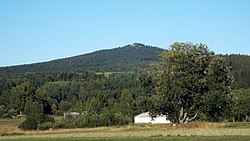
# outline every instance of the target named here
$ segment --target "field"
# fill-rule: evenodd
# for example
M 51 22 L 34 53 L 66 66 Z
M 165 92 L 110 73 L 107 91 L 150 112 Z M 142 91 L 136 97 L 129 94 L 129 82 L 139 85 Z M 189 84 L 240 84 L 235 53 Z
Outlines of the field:
M 72 141 L 89 140 L 147 140 L 186 141 L 219 141 L 223 140 L 230 141 L 246 141 L 250 140 L 250 123 L 217 123 L 197 122 L 191 123 L 187 125 L 178 125 L 174 127 L 170 124 L 166 125 L 132 125 L 112 127 L 85 128 L 79 129 L 53 129 L 45 131 L 23 131 L 17 128 L 17 125 L 21 123 L 24 119 L 11 119 L 7 120 L 0 120 L 0 140 L 11 141 L 15 140 L 22 141 L 48 141 L 46 140 L 55 141 L 61 141 L 68 140 Z

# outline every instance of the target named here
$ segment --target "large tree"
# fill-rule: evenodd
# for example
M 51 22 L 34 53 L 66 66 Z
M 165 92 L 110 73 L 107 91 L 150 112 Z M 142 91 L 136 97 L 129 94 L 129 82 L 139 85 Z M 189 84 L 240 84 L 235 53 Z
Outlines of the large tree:
M 233 115 L 235 120 L 238 121 L 250 121 L 250 105 L 249 107 L 250 103 L 250 89 L 238 89 L 240 90 L 236 90 L 232 93 L 234 93 L 234 97 L 235 105 L 233 109 Z
M 13 105 L 12 107 L 17 110 L 21 115 L 24 110 L 25 105 L 27 100 L 26 98 L 33 95 L 34 93 L 34 92 L 31 87 L 29 82 L 25 82 L 18 85 L 17 86 L 12 88 L 11 91 L 11 105 Z
M 213 52 L 209 51 L 206 45 L 202 44 L 180 43 L 174 43 L 170 48 L 161 54 L 161 60 L 150 68 L 141 72 L 139 75 L 139 79 L 147 94 L 148 103 L 151 114 L 167 114 L 172 121 L 182 123 L 189 122 L 198 116 L 196 115 L 202 116 L 210 120 L 219 120 L 222 118 L 213 118 L 216 116 L 223 116 L 229 111 L 231 102 L 230 87 L 233 79 L 229 68 L 226 64 L 225 59 L 215 56 Z

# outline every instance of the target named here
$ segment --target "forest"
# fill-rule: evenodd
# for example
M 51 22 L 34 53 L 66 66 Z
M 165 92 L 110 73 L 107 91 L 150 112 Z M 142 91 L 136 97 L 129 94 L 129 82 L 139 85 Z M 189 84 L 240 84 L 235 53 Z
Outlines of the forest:
M 28 115 L 26 120 L 19 127 L 26 130 L 56 128 L 65 128 L 88 127 L 119 125 L 129 124 L 133 122 L 133 117 L 143 112 L 149 111 L 153 114 L 157 114 L 161 113 L 175 115 L 170 117 L 174 123 L 188 122 L 187 116 L 202 120 L 211 121 L 248 121 L 250 113 L 250 73 L 248 68 L 250 67 L 250 57 L 242 55 L 217 55 L 212 52 L 204 45 L 193 45 L 182 43 L 175 43 L 167 50 L 136 43 L 136 44 L 114 49 L 101 51 L 85 55 L 43 63 L 20 66 L 8 67 L 0 68 L 0 118 L 10 118 L 21 114 Z M 50 115 L 58 115 L 62 116 L 64 112 L 78 112 L 81 116 L 73 117 L 69 116 L 60 122 L 56 122 Z M 174 100 L 164 97 L 167 95 L 180 98 L 175 101 L 180 101 L 191 100 L 187 103 L 180 102 L 179 107 L 169 104 L 165 104 L 167 100 Z M 206 101 L 197 101 L 197 99 L 206 99 Z M 169 73 L 163 73 L 157 71 L 162 70 Z M 207 107 L 202 109 L 200 105 L 204 105 Z M 165 69 L 163 68 L 171 68 L 171 70 Z M 194 97 L 194 93 L 199 95 Z M 173 63 L 170 66 L 169 61 Z M 170 95 L 179 93 L 179 95 Z M 192 72 L 185 70 L 193 70 Z
M 0 68 L 0 76 L 14 76 L 26 73 L 26 72 L 45 73 L 71 72 L 80 73 L 85 71 L 104 72 L 122 72 L 135 71 L 139 68 L 146 68 L 149 64 L 158 60 L 158 55 L 165 50 L 159 48 L 138 43 L 133 44 L 124 46 L 112 49 L 96 51 L 96 52 L 85 54 L 68 58 L 60 59 L 46 62 L 31 64 L 16 66 L 4 67 Z

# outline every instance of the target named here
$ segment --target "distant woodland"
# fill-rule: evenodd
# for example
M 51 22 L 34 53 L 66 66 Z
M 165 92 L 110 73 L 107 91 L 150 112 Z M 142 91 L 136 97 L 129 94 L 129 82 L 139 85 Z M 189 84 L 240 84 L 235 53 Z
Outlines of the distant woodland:
M 103 72 L 122 72 L 135 71 L 141 68 L 145 68 L 151 63 L 157 61 L 159 58 L 159 54 L 164 51 L 163 49 L 150 46 L 143 45 L 143 44 L 136 43 L 128 46 L 120 47 L 113 49 L 97 51 L 92 53 L 81 55 L 69 58 L 61 59 L 56 60 L 48 62 L 32 64 L 28 65 L 23 65 L 10 67 L 6 67 L 0 68 L 0 76 L 7 76 L 24 74 L 27 72 L 44 73 L 71 72 L 82 72 L 86 71 Z
M 21 114 L 30 115 L 27 121 L 19 126 L 27 130 L 31 129 L 64 128 L 87 127 L 118 125 L 132 123 L 135 115 L 152 110 L 152 104 L 149 106 L 149 93 L 153 93 L 152 89 L 145 85 L 151 83 L 149 78 L 142 80 L 143 73 L 150 67 L 164 60 L 162 53 L 167 52 L 174 53 L 173 45 L 168 51 L 159 48 L 136 43 L 134 44 L 108 50 L 103 50 L 83 55 L 41 63 L 0 68 L 0 118 L 10 118 L 13 116 Z M 224 58 L 228 69 L 227 73 L 232 75 L 232 86 L 230 83 L 230 92 L 233 103 L 230 113 L 228 117 L 218 118 L 207 118 L 196 116 L 198 118 L 210 121 L 221 121 L 225 120 L 234 121 L 245 121 L 249 120 L 250 112 L 249 106 L 250 102 L 250 57 L 245 55 L 215 55 L 204 47 L 202 51 L 198 50 L 200 46 L 188 45 L 189 54 L 195 54 L 196 59 L 204 57 L 203 53 L 207 51 L 212 58 L 217 57 Z M 47 115 L 63 115 L 64 112 L 78 112 L 85 116 L 76 118 L 70 116 L 61 123 L 56 123 Z M 184 46 L 187 44 L 174 44 L 177 46 Z M 30 121 L 34 121 L 34 124 L 26 123 Z M 182 48 L 177 48 L 182 53 Z M 185 56 L 186 52 L 182 54 Z

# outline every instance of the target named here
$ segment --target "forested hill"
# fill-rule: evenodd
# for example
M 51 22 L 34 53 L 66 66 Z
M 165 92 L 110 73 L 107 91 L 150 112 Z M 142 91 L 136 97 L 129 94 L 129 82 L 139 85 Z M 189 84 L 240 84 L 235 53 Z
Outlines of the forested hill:
M 147 66 L 152 62 L 156 61 L 158 59 L 158 55 L 163 51 L 163 49 L 155 47 L 144 45 L 145 44 L 134 43 L 134 44 L 107 50 L 102 50 L 87 54 L 77 56 L 73 57 L 55 60 L 47 62 L 38 63 L 26 65 L 13 66 L 9 67 L 4 67 L 0 68 L 0 76 L 18 75 L 23 74 L 27 72 L 42 73 L 47 73 L 66 72 L 70 71 L 74 72 L 91 71 L 101 72 L 130 71 L 134 71 L 139 68 L 143 68 Z
M 47 62 L 38 63 L 26 65 L 14 66 L 8 67 L 4 67 L 0 68 L 0 76 L 15 76 L 27 73 L 27 72 L 42 73 L 49 73 L 72 72 L 82 72 L 86 71 L 103 72 L 122 72 L 135 71 L 147 67 L 150 63 L 159 60 L 159 54 L 165 50 L 160 48 L 145 45 L 143 44 L 135 43 L 133 44 L 124 46 L 112 49 L 96 51 L 96 52 L 85 54 L 73 57 L 55 60 Z M 236 55 L 220 55 L 226 58 L 228 63 L 232 67 L 232 71 L 235 78 L 234 88 L 250 88 L 250 56 L 244 55 Z
M 225 56 L 222 56 L 226 58 L 228 63 L 232 68 L 232 72 L 234 76 L 235 79 L 234 88 L 250 88 L 250 56 L 244 55 L 239 55 L 233 54 L 231 55 L 223 55 Z

